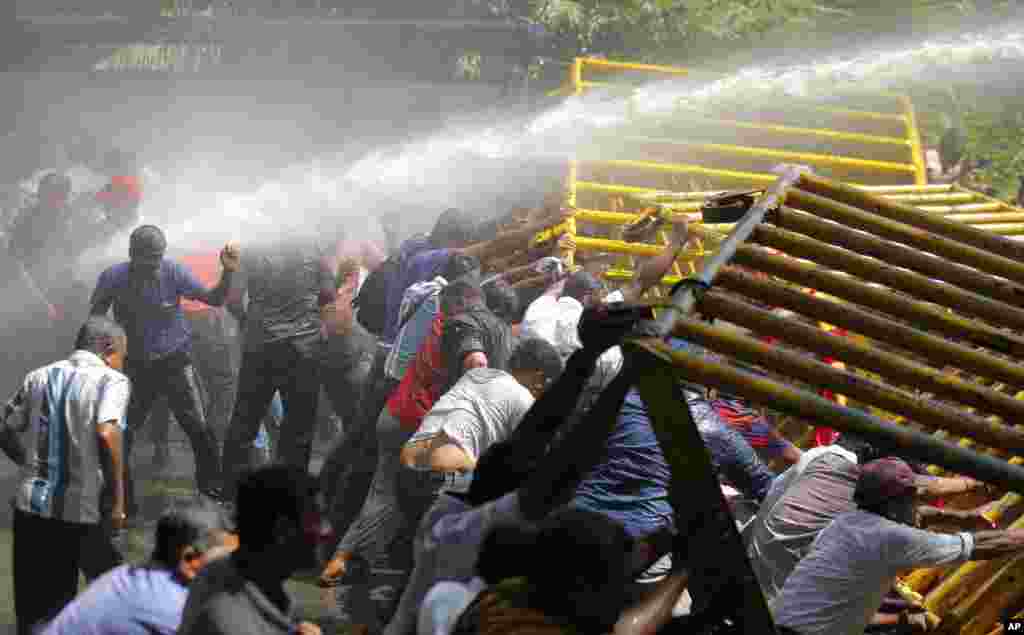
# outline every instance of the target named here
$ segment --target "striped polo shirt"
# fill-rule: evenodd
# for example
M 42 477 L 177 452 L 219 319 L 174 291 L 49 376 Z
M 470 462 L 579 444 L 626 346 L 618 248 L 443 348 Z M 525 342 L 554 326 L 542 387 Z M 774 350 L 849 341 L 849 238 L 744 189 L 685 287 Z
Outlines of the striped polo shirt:
M 100 357 L 88 351 L 77 350 L 70 357 L 29 373 L 20 389 L 4 408 L 0 422 L 5 434 L 14 434 L 26 450 L 26 461 L 21 470 L 14 504 L 19 511 L 43 517 L 78 523 L 98 523 L 100 519 L 100 494 L 104 485 L 99 437 L 96 429 L 100 422 L 118 421 L 123 430 L 131 383 L 123 374 L 108 367 Z

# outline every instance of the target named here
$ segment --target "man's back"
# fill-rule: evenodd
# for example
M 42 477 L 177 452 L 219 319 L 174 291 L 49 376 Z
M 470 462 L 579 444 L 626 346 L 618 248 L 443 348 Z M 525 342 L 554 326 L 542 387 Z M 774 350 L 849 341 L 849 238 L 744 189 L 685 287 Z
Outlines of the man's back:
M 508 437 L 534 402 L 532 395 L 510 373 L 492 368 L 476 368 L 470 370 L 446 393 L 439 398 L 424 418 L 419 430 L 408 442 L 413 443 L 443 432 L 458 443 L 463 450 L 475 461 L 491 445 Z
M 645 405 L 636 389 L 631 389 L 624 401 L 615 427 L 608 439 L 606 458 L 582 480 L 575 493 L 573 504 L 605 515 L 621 523 L 633 537 L 642 537 L 666 528 L 672 524 L 672 509 L 668 500 L 669 470 L 653 429 Z
M 21 389 L 4 411 L 4 425 L 18 435 L 27 454 L 15 500 L 16 507 L 26 513 L 77 523 L 97 523 L 100 519 L 99 499 L 103 484 L 97 424 L 116 420 L 124 426 L 123 416 L 130 394 L 130 382 L 124 375 L 107 367 L 101 358 L 87 351 L 75 351 L 69 358 L 28 373 Z
M 284 635 L 294 632 L 291 618 L 269 599 L 256 584 L 242 575 L 233 557 L 229 556 L 209 564 L 191 584 L 178 633 L 182 635 L 233 635 L 240 632 L 249 635 Z
M 445 390 L 454 385 L 462 375 L 464 358 L 471 353 L 480 352 L 486 354 L 488 362 L 486 366 L 506 370 L 512 351 L 512 337 L 510 327 L 482 304 L 474 304 L 446 320 L 442 337 L 442 352 L 448 375 Z
M 771 600 L 780 592 L 786 580 L 801 558 L 805 556 L 817 535 L 836 517 L 856 508 L 853 497 L 859 472 L 855 456 L 836 446 L 829 446 L 820 450 L 814 450 L 805 467 L 798 463 L 799 473 L 794 473 L 785 490 L 777 498 L 773 495 L 766 499 L 752 525 L 749 549 L 752 563 L 766 597 Z
M 168 568 L 153 566 L 122 565 L 96 580 L 52 621 L 39 635 L 173 635 L 178 629 L 188 593 L 187 587 Z
M 247 251 L 244 269 L 247 279 L 250 318 L 246 327 L 247 342 L 250 346 L 319 335 L 321 327 L 319 308 L 323 281 L 322 266 L 324 251 L 314 241 L 298 241 L 269 248 L 257 248 Z

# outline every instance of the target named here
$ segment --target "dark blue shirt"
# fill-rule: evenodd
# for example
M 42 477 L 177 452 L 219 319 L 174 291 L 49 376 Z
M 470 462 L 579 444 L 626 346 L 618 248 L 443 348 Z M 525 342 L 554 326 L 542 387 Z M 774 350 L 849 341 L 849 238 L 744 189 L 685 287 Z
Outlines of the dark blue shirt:
M 126 331 L 128 342 L 128 360 L 145 363 L 162 359 L 179 352 L 191 352 L 191 332 L 180 302 L 182 298 L 193 299 L 216 305 L 223 303 L 223 298 L 213 298 L 204 285 L 183 265 L 164 259 L 155 278 L 143 279 L 131 274 L 129 262 L 118 264 L 103 271 L 98 280 L 91 302 L 94 313 L 104 313 L 113 305 L 115 319 Z
M 670 471 L 659 445 L 645 405 L 635 387 L 626 396 L 616 425 L 607 442 L 605 459 L 578 486 L 572 504 L 604 515 L 622 524 L 631 537 L 642 537 L 672 526 L 673 512 L 668 500 Z M 721 478 L 728 481 L 747 496 L 759 501 L 765 497 L 774 477 L 743 437 L 721 421 L 712 405 L 699 390 L 685 389 L 683 393 L 699 432 L 709 452 L 713 468 Z M 673 349 L 689 349 L 699 354 L 707 352 L 681 340 L 672 340 Z
M 578 486 L 572 504 L 604 515 L 620 523 L 632 537 L 643 537 L 672 525 L 672 509 L 668 499 L 669 469 L 658 443 L 644 404 L 635 387 L 626 396 L 616 425 L 607 442 L 607 452 L 604 461 L 588 474 Z

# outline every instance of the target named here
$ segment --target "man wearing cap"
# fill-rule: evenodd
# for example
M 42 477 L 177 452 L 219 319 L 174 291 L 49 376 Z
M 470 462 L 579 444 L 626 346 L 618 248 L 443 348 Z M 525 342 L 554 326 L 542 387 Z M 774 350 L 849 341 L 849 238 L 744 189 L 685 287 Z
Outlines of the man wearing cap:
M 988 559 L 1024 552 L 1024 530 L 987 531 L 972 533 L 940 534 L 915 528 L 920 512 L 917 506 L 918 479 L 910 466 L 899 458 L 887 457 L 861 465 L 854 496 L 858 509 L 840 515 L 818 535 L 810 551 L 788 578 L 780 594 L 772 604 L 775 621 L 781 633 L 807 635 L 825 634 L 860 635 L 871 622 L 898 574 L 912 569 Z M 923 613 L 904 613 L 897 618 L 905 628 L 928 629 Z
M 115 318 L 127 331 L 130 352 L 125 364 L 125 372 L 132 381 L 133 389 L 127 415 L 127 429 L 124 435 L 127 509 L 130 515 L 137 508 L 130 466 L 131 439 L 145 423 L 156 399 L 161 395 L 166 396 L 170 409 L 190 440 L 195 457 L 197 489 L 203 494 L 220 498 L 220 471 L 216 436 L 207 424 L 192 359 L 190 327 L 184 315 L 181 300 L 185 298 L 200 301 L 210 306 L 221 306 L 227 297 L 233 274 L 240 269 L 238 247 L 231 243 L 221 250 L 220 261 L 224 270 L 216 287 L 209 289 L 198 280 L 188 268 L 164 257 L 168 243 L 162 231 L 153 225 L 143 225 L 133 231 L 130 238 L 130 261 L 111 266 L 101 274 L 91 299 L 91 314 L 104 316 L 112 306 Z

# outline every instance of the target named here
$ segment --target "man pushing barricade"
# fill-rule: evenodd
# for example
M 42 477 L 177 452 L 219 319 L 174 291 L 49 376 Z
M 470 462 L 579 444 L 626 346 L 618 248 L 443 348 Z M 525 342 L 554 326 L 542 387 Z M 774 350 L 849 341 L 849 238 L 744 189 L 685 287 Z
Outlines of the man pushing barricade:
M 197 491 L 216 499 L 222 498 L 216 436 L 208 425 L 192 360 L 191 333 L 181 305 L 182 298 L 198 300 L 213 307 L 223 305 L 230 287 L 233 274 L 240 269 L 238 246 L 227 244 L 219 257 L 224 270 L 217 287 L 209 289 L 196 279 L 189 269 L 164 257 L 168 243 L 162 231 L 153 225 L 143 225 L 134 230 L 130 239 L 130 261 L 107 268 L 100 276 L 91 300 L 93 315 L 104 315 L 113 306 L 114 317 L 125 329 L 129 343 L 129 354 L 124 369 L 133 385 L 125 439 L 126 490 L 127 512 L 134 515 L 138 507 L 131 475 L 130 456 L 133 435 L 144 425 L 156 399 L 161 395 L 166 395 L 170 409 L 190 440 L 195 457 Z

